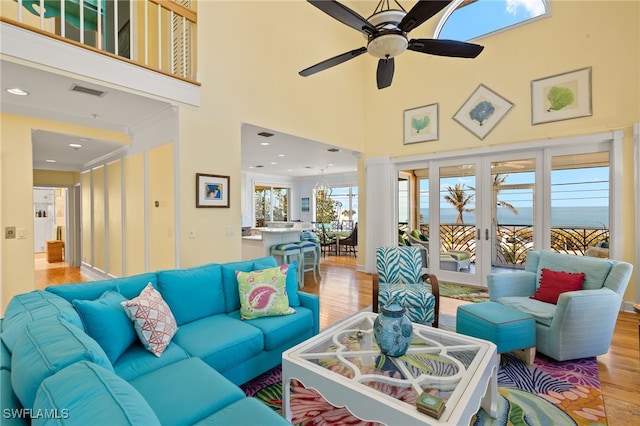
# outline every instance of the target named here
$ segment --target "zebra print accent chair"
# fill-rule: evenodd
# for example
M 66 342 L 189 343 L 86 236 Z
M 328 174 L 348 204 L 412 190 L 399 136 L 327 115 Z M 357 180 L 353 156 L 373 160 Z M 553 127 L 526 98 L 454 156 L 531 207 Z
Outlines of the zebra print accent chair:
M 376 272 L 373 276 L 373 311 L 378 313 L 378 307 L 396 300 L 406 308 L 406 314 L 412 322 L 426 324 L 431 323 L 433 327 L 438 327 L 439 313 L 439 289 L 437 277 L 432 274 L 422 273 L 423 262 L 419 248 L 414 246 L 402 246 L 398 247 L 377 247 L 376 252 Z M 431 288 L 425 283 L 427 280 L 431 284 Z

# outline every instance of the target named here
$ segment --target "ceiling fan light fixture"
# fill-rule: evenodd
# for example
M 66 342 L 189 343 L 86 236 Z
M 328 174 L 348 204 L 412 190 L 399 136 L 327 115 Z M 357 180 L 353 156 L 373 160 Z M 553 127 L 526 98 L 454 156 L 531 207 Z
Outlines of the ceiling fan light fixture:
M 367 50 L 369 54 L 377 58 L 383 59 L 396 57 L 407 49 L 408 45 L 408 41 L 406 37 L 398 33 L 391 33 L 387 34 L 383 34 L 371 39 L 367 47 Z

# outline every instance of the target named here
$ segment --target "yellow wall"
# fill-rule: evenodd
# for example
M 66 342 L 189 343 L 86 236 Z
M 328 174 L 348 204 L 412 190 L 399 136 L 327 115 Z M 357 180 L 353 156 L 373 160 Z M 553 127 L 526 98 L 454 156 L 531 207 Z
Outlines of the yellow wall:
M 173 268 L 175 267 L 175 227 L 174 166 L 173 143 L 169 143 L 148 151 L 148 192 L 149 230 L 149 271 Z M 154 205 L 157 200 L 158 206 Z
M 91 171 L 81 173 L 81 210 L 83 213 L 81 219 L 81 226 L 84 231 L 81 235 L 81 244 L 82 262 L 91 265 L 93 262 L 92 235 L 92 215 L 86 213 L 92 211 L 92 200 Z
M 375 88 L 376 59 L 366 55 L 307 78 L 298 77 L 298 71 L 324 59 L 364 45 L 361 34 L 333 20 L 306 2 L 258 1 L 201 1 L 198 6 L 199 79 L 202 84 L 201 107 L 179 106 L 179 135 L 175 169 L 178 174 L 180 233 L 180 266 L 186 267 L 216 261 L 240 259 L 240 191 L 232 191 L 229 209 L 195 209 L 195 173 L 228 174 L 232 188 L 240 188 L 240 127 L 245 122 L 363 152 L 359 167 L 361 250 L 365 243 L 364 159 L 384 155 L 400 157 L 585 134 L 617 129 L 625 130 L 623 194 L 633 194 L 631 124 L 640 119 L 640 32 L 640 2 L 596 1 L 553 1 L 552 17 L 479 40 L 486 50 L 475 60 L 435 57 L 407 51 L 397 61 L 393 86 L 380 91 Z M 66 125 L 40 125 L 41 121 L 2 114 L 2 166 L 2 225 L 26 226 L 32 236 L 31 209 L 31 129 Z M 593 117 L 531 126 L 530 80 L 588 66 L 593 68 Z M 124 160 L 125 221 L 126 275 L 144 271 L 144 244 L 144 209 L 129 204 L 129 200 L 144 198 L 144 155 L 137 154 Z M 482 142 L 450 118 L 481 82 L 516 104 L 508 115 Z M 2 240 L 2 307 L 13 294 L 33 289 L 32 240 Z M 402 110 L 432 103 L 440 104 L 440 141 L 402 145 Z M 633 229 L 635 216 L 633 195 L 622 200 L 623 229 Z M 634 263 L 637 244 L 629 231 L 623 242 L 623 259 Z M 435 20 L 412 32 L 411 37 L 429 37 Z M 626 301 L 635 299 L 633 280 L 625 296 Z M 190 226 L 196 229 L 196 238 L 187 237 Z M 62 133 L 79 132 L 72 125 Z M 230 236 L 225 231 L 230 225 L 236 232 Z
M 122 239 L 122 230 L 123 226 L 122 219 L 122 161 L 118 160 L 108 164 L 106 167 L 107 173 L 107 190 L 108 212 L 107 218 L 108 228 L 108 265 L 107 272 L 111 275 L 118 277 L 123 276 L 122 259 L 123 246 Z
M 67 187 L 73 186 L 79 183 L 79 173 L 77 172 L 56 171 L 48 170 L 33 170 L 33 185 L 36 186 L 41 185 Z
M 179 155 L 181 237 L 180 246 L 181 266 L 192 266 L 214 261 L 238 260 L 241 256 L 240 128 L 243 122 L 254 124 L 360 151 L 364 149 L 364 88 L 362 82 L 362 65 L 356 60 L 343 64 L 340 68 L 306 78 L 298 76 L 299 71 L 319 61 L 362 45 L 364 39 L 356 32 L 339 24 L 332 25 L 329 18 L 305 2 L 220 2 L 207 1 L 198 3 L 199 76 L 203 86 L 201 108 L 181 107 Z M 195 173 L 210 173 L 230 176 L 231 193 L 230 208 L 195 208 Z M 196 228 L 196 238 L 188 238 L 188 227 Z M 234 236 L 226 235 L 226 226 L 234 227 Z M 238 22 L 242 28 L 238 33 Z
M 396 63 L 396 79 L 391 87 L 382 91 L 368 90 L 365 97 L 367 106 L 365 158 L 379 156 L 406 157 L 442 152 L 596 133 L 619 129 L 624 131 L 623 194 L 629 194 L 622 199 L 623 230 L 633 230 L 636 213 L 634 206 L 632 124 L 640 120 L 640 2 L 607 1 L 568 2 L 555 0 L 552 4 L 552 16 L 521 27 L 477 40 L 486 49 L 474 60 L 434 57 L 406 51 Z M 592 86 L 593 116 L 537 125 L 531 125 L 531 80 L 592 66 Z M 516 105 L 482 142 L 451 118 L 479 84 L 484 84 Z M 439 103 L 439 141 L 403 145 L 402 110 L 433 103 Z M 622 259 L 633 264 L 638 245 L 631 232 L 624 232 Z M 375 70 L 372 66 L 366 74 L 366 88 L 375 86 Z M 635 282 L 633 277 L 625 296 L 625 301 L 635 300 Z M 427 35 L 433 29 L 429 22 L 419 29 Z M 364 204 L 364 190 L 360 190 L 360 207 Z
M 105 187 L 105 170 L 103 165 L 92 169 L 92 212 L 93 218 L 92 229 L 93 242 L 92 246 L 93 252 L 93 267 L 101 271 L 106 272 L 106 261 L 105 246 L 106 242 L 105 227 L 106 214 L 105 209 L 106 204 L 105 201 L 106 196 Z M 88 247 L 83 247 L 83 252 L 87 251 Z M 83 209 L 83 216 L 88 212 Z
M 124 275 L 133 275 L 142 273 L 146 271 L 145 264 L 145 211 L 144 206 L 139 202 L 144 199 L 144 154 L 140 153 L 124 158 L 125 218 L 125 238 L 124 245 L 126 253 L 126 259 L 124 271 Z
M 0 279 L 1 295 L 0 307 L 2 311 L 12 296 L 16 294 L 33 290 L 34 286 L 33 237 L 34 227 L 32 218 L 34 174 L 32 168 L 32 152 L 31 131 L 35 129 L 125 143 L 131 142 L 124 134 L 110 131 L 10 114 L 2 113 L 0 117 L 0 169 L 1 177 L 0 208 L 1 230 L 8 225 L 26 229 L 26 239 L 0 239 L 1 249 Z

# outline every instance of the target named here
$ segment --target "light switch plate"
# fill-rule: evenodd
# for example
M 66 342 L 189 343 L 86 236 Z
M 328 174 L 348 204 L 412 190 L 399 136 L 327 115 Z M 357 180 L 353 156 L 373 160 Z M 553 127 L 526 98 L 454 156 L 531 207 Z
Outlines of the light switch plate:
M 15 239 L 16 237 L 16 227 L 14 226 L 7 226 L 9 227 L 5 227 L 5 239 Z

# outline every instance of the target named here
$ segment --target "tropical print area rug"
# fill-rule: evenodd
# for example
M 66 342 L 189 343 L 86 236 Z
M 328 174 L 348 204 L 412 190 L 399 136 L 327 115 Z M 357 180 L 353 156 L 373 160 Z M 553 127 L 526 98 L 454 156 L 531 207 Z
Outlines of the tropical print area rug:
M 498 416 L 494 420 L 481 409 L 471 421 L 470 425 L 555 425 L 607 425 L 600 387 L 596 357 L 564 362 L 556 362 L 543 356 L 537 356 L 533 366 L 528 366 L 520 356 L 514 353 L 502 354 L 498 378 L 499 391 Z M 316 392 L 295 381 L 292 385 L 291 405 L 294 425 L 314 426 L 319 425 L 376 425 L 356 419 L 346 408 L 334 408 Z M 243 386 L 245 393 L 258 399 L 281 414 L 282 402 L 281 369 L 277 367 Z
M 456 284 L 443 282 L 439 282 L 439 286 L 440 296 L 477 303 L 489 301 L 488 289 L 484 288 Z

